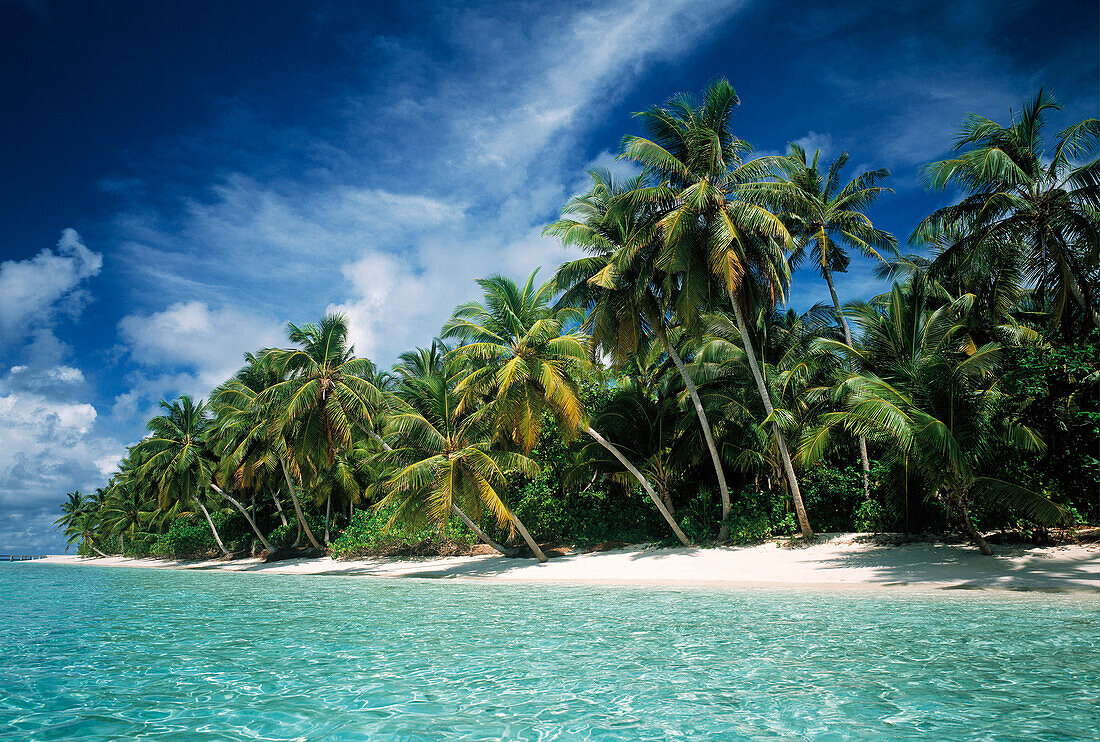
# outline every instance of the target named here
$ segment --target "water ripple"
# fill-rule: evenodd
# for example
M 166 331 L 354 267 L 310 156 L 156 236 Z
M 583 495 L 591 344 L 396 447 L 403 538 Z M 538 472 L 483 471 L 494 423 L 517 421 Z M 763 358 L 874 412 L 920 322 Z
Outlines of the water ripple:
M 5 740 L 536 740 L 929 739 L 1069 740 L 1091 738 L 1100 721 L 1100 602 L 1090 596 L 880 593 L 875 594 L 509 585 L 107 569 L 50 565 L 0 567 L 0 597 L 9 619 L 0 641 L 0 729 Z

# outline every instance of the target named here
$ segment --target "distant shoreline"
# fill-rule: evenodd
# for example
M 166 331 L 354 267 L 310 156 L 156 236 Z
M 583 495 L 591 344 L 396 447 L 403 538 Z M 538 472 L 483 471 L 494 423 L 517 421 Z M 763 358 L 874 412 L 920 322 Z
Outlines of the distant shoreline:
M 920 542 L 889 546 L 864 542 L 855 534 L 837 534 L 805 548 L 785 548 L 774 542 L 745 547 L 670 549 L 635 547 L 620 550 L 562 556 L 540 565 L 532 559 L 512 559 L 493 555 L 405 559 L 379 558 L 339 561 L 328 558 L 299 559 L 265 564 L 256 559 L 187 561 L 115 557 L 97 558 L 57 555 L 20 564 L 54 564 L 165 569 L 211 570 L 259 574 L 340 575 L 385 578 L 444 578 L 513 583 L 573 583 L 578 584 L 778 588 L 801 589 L 952 589 L 1100 593 L 1100 545 L 1072 545 L 1049 547 L 1001 545 L 993 557 L 981 556 L 972 546 Z

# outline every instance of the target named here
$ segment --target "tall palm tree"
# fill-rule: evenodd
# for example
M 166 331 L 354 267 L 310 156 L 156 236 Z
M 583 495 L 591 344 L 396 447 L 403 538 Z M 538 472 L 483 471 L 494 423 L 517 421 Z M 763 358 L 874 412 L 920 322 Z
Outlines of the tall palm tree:
M 270 491 L 277 515 L 284 526 L 288 525 L 277 491 L 284 485 L 277 480 L 281 452 L 286 447 L 279 430 L 273 430 L 269 416 L 259 401 L 260 395 L 269 387 L 280 381 L 281 377 L 251 353 L 245 353 L 246 364 L 233 377 L 217 387 L 212 394 L 210 405 L 216 415 L 208 435 L 210 443 L 219 456 L 218 479 L 228 487 L 255 492 L 264 488 Z M 265 537 L 254 527 L 262 542 Z
M 670 290 L 676 283 L 658 269 L 655 262 L 660 253 L 659 212 L 644 202 L 632 202 L 624 197 L 646 184 L 641 175 L 619 185 L 607 171 L 593 170 L 590 174 L 592 185 L 588 193 L 573 198 L 564 206 L 562 218 L 547 227 L 543 233 L 559 237 L 564 245 L 578 246 L 589 256 L 561 265 L 554 280 L 563 293 L 557 305 L 585 307 L 587 312 L 583 328 L 592 336 L 592 353 L 603 352 L 621 365 L 637 354 L 648 329 L 654 332 L 679 373 L 692 402 L 716 476 L 722 504 L 722 519 L 719 540 L 725 540 L 728 535 L 729 491 L 711 426 L 694 381 L 669 335 L 671 303 Z
M 71 525 L 75 520 L 85 513 L 88 508 L 89 504 L 88 498 L 78 490 L 67 493 L 65 502 L 61 504 L 62 515 L 55 521 L 55 525 L 67 527 Z
M 484 291 L 484 303 L 474 301 L 461 305 L 443 327 L 443 338 L 460 338 L 464 344 L 451 352 L 471 368 L 459 384 L 465 410 L 487 401 L 497 423 L 497 437 L 529 453 L 534 447 L 546 416 L 554 417 L 566 436 L 582 431 L 602 445 L 638 480 L 683 545 L 690 543 L 645 476 L 619 450 L 590 425 L 578 395 L 576 375 L 586 362 L 585 338 L 575 332 L 566 332 L 567 325 L 581 323 L 582 313 L 572 308 L 550 308 L 555 290 L 553 280 L 536 287 L 536 269 L 521 288 L 513 281 L 498 275 L 477 281 Z
M 288 325 L 288 338 L 300 347 L 291 349 L 268 349 L 263 352 L 263 360 L 282 380 L 266 388 L 256 402 L 271 415 L 273 430 L 278 431 L 286 447 L 280 462 L 296 512 L 308 538 L 315 548 L 322 548 L 303 516 L 292 474 L 304 485 L 305 474 L 333 464 L 337 452 L 352 447 L 356 430 L 373 430 L 373 417 L 379 413 L 382 401 L 381 393 L 371 380 L 376 372 L 370 360 L 354 357 L 354 348 L 347 343 L 348 326 L 346 316 L 339 314 L 328 314 L 318 324 Z
M 1100 262 L 1100 163 L 1095 154 L 1100 135 L 1100 120 L 1091 117 L 1063 130 L 1048 149 L 1043 137 L 1046 112 L 1060 108 L 1053 98 L 1041 90 L 1006 126 L 972 113 L 967 117 L 955 141 L 955 157 L 929 165 L 924 176 L 929 187 L 939 191 L 953 184 L 967 194 L 958 203 L 936 210 L 919 224 L 911 239 L 934 241 L 950 235 L 952 244 L 937 257 L 932 272 L 949 275 L 971 262 L 990 263 L 1006 243 L 1020 246 L 1024 275 L 1043 292 L 1053 295 L 1056 321 L 1060 319 L 1067 304 L 1075 302 L 1093 328 L 1100 328 L 1100 296 L 1097 289 L 1097 268 Z
M 730 82 L 720 78 L 709 85 L 702 103 L 687 95 L 675 96 L 669 103 L 638 114 L 651 137 L 630 136 L 625 139 L 623 156 L 642 165 L 659 183 L 636 191 L 633 199 L 657 205 L 664 213 L 660 221 L 664 245 L 658 264 L 667 273 L 681 276 L 682 290 L 675 310 L 688 326 L 698 319 L 699 312 L 709 304 L 709 296 L 699 296 L 712 287 L 728 299 L 744 341 L 745 352 L 758 392 L 769 417 L 774 409 L 745 320 L 760 301 L 771 305 L 785 296 L 790 270 L 783 251 L 792 241 L 783 221 L 766 206 L 781 185 L 769 180 L 774 164 L 772 157 L 746 163 L 742 158 L 750 147 L 731 133 L 732 110 L 740 102 Z M 787 443 L 777 421 L 771 422 L 804 538 L 813 537 Z
M 842 406 L 823 415 L 821 423 L 803 436 L 799 452 L 807 462 L 818 459 L 830 446 L 834 429 L 840 428 L 882 443 L 890 462 L 906 470 L 917 469 L 932 495 L 945 504 L 963 532 L 986 555 L 993 553 L 971 520 L 970 511 L 975 496 L 1015 506 L 1036 522 L 1050 523 L 1064 518 L 1064 511 L 1045 497 L 988 475 L 993 451 L 1000 449 L 1041 450 L 1043 445 L 1035 432 L 1013 419 L 998 381 L 1003 349 L 996 341 L 977 346 L 966 330 L 966 314 L 972 310 L 973 296 L 963 296 L 930 311 L 927 295 L 895 284 L 883 302 L 855 306 L 852 316 L 863 332 L 856 347 L 824 339 L 820 344 L 847 357 L 858 369 L 827 393 Z
M 153 435 L 142 440 L 135 448 L 142 463 L 138 475 L 148 480 L 156 491 L 161 508 L 173 502 L 185 506 L 195 505 L 202 513 L 218 546 L 226 556 L 232 556 L 219 535 L 203 499 L 214 472 L 216 464 L 213 454 L 206 445 L 206 432 L 210 424 L 206 406 L 200 399 L 197 403 L 189 395 L 183 395 L 173 402 L 161 401 L 161 407 L 168 413 L 150 419 L 146 427 Z
M 892 190 L 878 185 L 879 181 L 890 174 L 887 169 L 868 171 L 843 184 L 840 174 L 849 160 L 848 152 L 843 153 L 828 166 L 827 173 L 819 169 L 820 149 L 808 162 L 805 150 L 796 143 L 790 143 L 788 156 L 775 160 L 783 179 L 792 187 L 779 190 L 777 202 L 789 221 L 789 228 L 797 243 L 788 260 L 792 267 L 797 267 L 807 256 L 811 257 L 818 271 L 827 284 L 835 311 L 843 330 L 846 344 L 852 345 L 850 327 L 842 310 L 833 279 L 833 272 L 846 272 L 850 262 L 847 247 L 855 247 L 860 253 L 884 261 L 877 249 L 896 249 L 896 239 L 888 233 L 874 227 L 866 212 L 876 201 L 880 193 Z M 870 463 L 865 439 L 860 437 L 858 443 L 863 471 L 864 496 L 870 498 Z
M 396 504 L 396 510 L 391 521 L 418 522 L 427 519 L 445 525 L 453 512 L 480 512 L 487 509 L 500 526 L 519 532 L 540 563 L 548 560 L 522 522 L 506 505 L 500 495 L 501 489 L 507 485 L 506 474 L 513 472 L 536 477 L 539 467 L 523 454 L 496 450 L 492 446 L 494 422 L 484 409 L 468 414 L 464 412 L 460 397 L 445 377 L 434 374 L 418 379 L 407 379 L 401 406 L 386 419 L 396 444 L 383 456 L 396 467 L 380 487 L 385 494 L 381 506 Z

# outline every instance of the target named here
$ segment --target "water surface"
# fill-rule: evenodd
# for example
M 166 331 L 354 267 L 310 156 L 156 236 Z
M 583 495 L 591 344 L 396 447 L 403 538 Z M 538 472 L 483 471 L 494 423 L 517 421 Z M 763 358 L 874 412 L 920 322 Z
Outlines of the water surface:
M 464 583 L 452 581 L 192 572 L 24 563 L 0 566 L 0 599 L 6 623 L 0 638 L 0 735 L 5 740 L 670 740 L 805 739 L 1048 740 L 1093 739 L 1100 724 L 1100 598 L 1087 595 L 736 590 Z

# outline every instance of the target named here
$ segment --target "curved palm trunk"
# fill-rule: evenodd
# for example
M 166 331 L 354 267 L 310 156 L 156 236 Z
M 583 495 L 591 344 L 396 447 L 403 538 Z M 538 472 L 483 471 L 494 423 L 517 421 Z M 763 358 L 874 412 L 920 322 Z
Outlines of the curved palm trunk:
M 515 514 L 509 511 L 509 515 L 526 543 L 541 564 L 549 560 L 534 540 L 522 522 Z
M 852 338 L 848 322 L 842 311 L 829 268 L 825 265 L 824 274 L 831 296 L 835 310 L 841 324 L 847 346 L 852 348 Z M 865 499 L 870 499 L 870 465 L 866 440 L 863 436 L 859 436 L 858 443 L 863 473 L 863 484 Z
M 265 537 L 251 516 L 242 505 L 242 504 L 222 490 L 216 484 L 210 483 L 211 488 L 217 492 L 239 510 L 244 516 L 264 547 L 270 552 L 274 552 L 275 548 Z
M 689 547 L 690 543 L 658 495 L 643 474 L 631 463 L 625 458 L 618 448 L 606 440 L 597 432 L 589 426 L 584 426 L 582 429 L 608 451 L 638 480 L 668 523 L 683 546 Z
M 94 551 L 101 557 L 106 558 L 109 556 L 103 552 L 93 545 L 89 544 L 89 547 Z
M 207 521 L 213 535 L 217 544 L 224 554 L 225 556 L 230 557 L 232 556 L 222 541 L 213 523 L 211 516 L 205 507 L 198 498 L 193 499 L 202 512 Z
M 514 556 L 516 550 L 510 549 L 500 544 L 494 540 L 458 507 L 452 503 L 452 512 L 459 517 L 462 522 L 484 542 L 503 555 L 508 556 Z
M 320 545 L 311 530 L 303 515 L 299 501 L 296 494 L 296 489 L 285 464 L 285 460 L 280 459 L 280 465 L 289 490 L 292 501 L 300 526 L 304 531 L 311 544 L 318 550 L 323 549 Z
M 1065 272 L 1065 276 L 1070 293 L 1074 299 L 1083 310 L 1094 328 L 1100 328 L 1100 315 L 1090 303 L 1085 295 L 1073 269 L 1067 263 Z
M 728 517 L 731 506 L 728 487 L 713 436 L 713 431 L 702 404 L 696 387 L 677 352 L 668 339 L 666 333 L 662 330 L 660 335 L 665 347 L 666 351 L 672 359 L 684 382 L 694 405 L 714 467 L 720 491 L 722 507 L 722 517 L 718 539 L 721 542 L 727 541 L 729 534 Z
M 814 534 L 809 524 L 797 479 L 784 435 L 773 418 L 772 426 L 794 503 L 803 538 L 812 538 Z M 731 302 L 748 361 L 767 415 L 772 417 L 774 409 L 760 369 L 758 365 L 751 339 L 736 295 L 731 295 Z
M 273 491 L 272 497 L 279 517 L 283 526 L 287 526 L 288 522 L 278 497 L 278 493 Z
M 994 555 L 991 548 L 973 524 L 969 514 L 966 499 L 961 491 L 952 491 L 951 502 L 962 531 L 979 549 L 981 554 L 987 556 Z
M 516 552 L 500 544 L 490 537 L 470 518 L 456 505 L 452 503 L 452 511 L 485 543 L 498 552 L 506 556 L 512 556 Z M 392 447 L 387 444 L 374 430 L 368 431 L 369 437 L 385 451 L 392 451 Z M 536 544 L 533 548 L 537 555 L 542 555 Z M 521 534 L 527 533 L 525 528 L 520 524 Z M 546 561 L 544 554 L 540 561 Z M 530 546 L 534 541 L 529 541 Z M 525 537 L 529 539 L 529 534 Z

